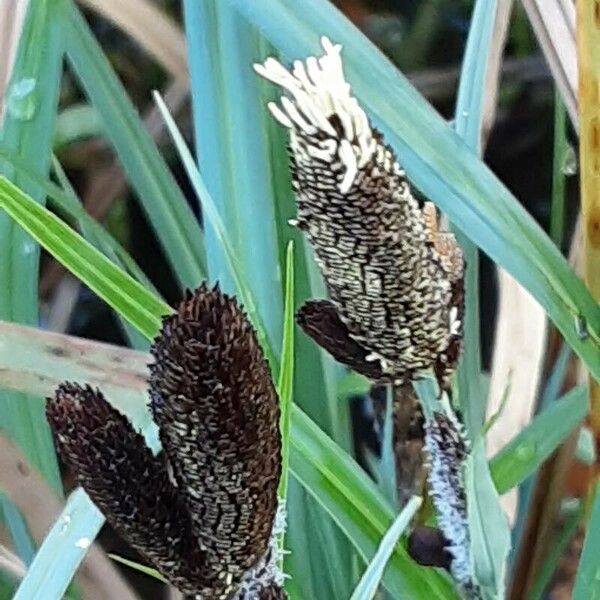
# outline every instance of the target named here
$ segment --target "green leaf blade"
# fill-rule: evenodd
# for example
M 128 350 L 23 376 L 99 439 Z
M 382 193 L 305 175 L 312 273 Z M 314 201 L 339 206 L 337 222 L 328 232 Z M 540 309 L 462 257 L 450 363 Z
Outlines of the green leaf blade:
M 55 216 L 17 188 L 5 178 L 0 176 L 0 206 L 7 212 L 32 236 L 95 292 L 149 338 L 154 337 L 160 326 L 160 317 L 171 312 L 171 308 L 132 279 L 97 250 Z
M 500 451 L 490 462 L 491 473 L 497 489 L 499 493 L 503 494 L 524 481 L 533 473 L 585 418 L 588 409 L 587 386 L 580 386 L 554 402 L 550 407 L 533 419 L 531 423 Z
M 358 585 L 355 589 L 350 600 L 372 600 L 377 591 L 387 563 L 400 537 L 421 505 L 423 500 L 418 497 L 412 497 L 395 520 L 382 539 L 376 554 L 363 575 Z
M 575 581 L 575 585 L 573 595 L 573 600 L 600 600 L 600 484 L 596 483 L 595 489 L 593 493 L 594 498 L 583 549 L 579 566 Z
M 462 65 L 455 114 L 454 126 L 457 133 L 464 140 L 477 156 L 481 156 L 481 141 L 486 78 L 491 43 L 493 38 L 494 24 L 498 7 L 496 1 L 478 0 L 474 8 L 466 47 Z M 453 226 L 453 230 L 462 249 L 465 261 L 465 304 L 463 350 L 457 374 L 458 396 L 467 430 L 471 439 L 476 437 L 485 419 L 485 400 L 481 384 L 481 345 L 479 295 L 479 253 L 477 247 L 462 231 Z

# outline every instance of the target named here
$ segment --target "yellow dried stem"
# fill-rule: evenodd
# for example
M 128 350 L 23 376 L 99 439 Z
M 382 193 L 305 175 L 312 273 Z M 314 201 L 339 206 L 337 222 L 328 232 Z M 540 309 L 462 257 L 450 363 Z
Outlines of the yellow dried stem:
M 600 0 L 577 0 L 577 36 L 579 75 L 580 150 L 581 194 L 581 209 L 584 235 L 585 277 L 588 286 L 595 299 L 600 300 Z M 590 379 L 590 423 L 597 435 L 600 435 L 600 386 L 597 381 Z

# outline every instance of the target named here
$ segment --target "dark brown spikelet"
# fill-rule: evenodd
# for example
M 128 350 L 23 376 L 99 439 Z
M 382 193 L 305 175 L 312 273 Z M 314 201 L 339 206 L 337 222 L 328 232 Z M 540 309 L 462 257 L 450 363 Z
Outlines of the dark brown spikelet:
M 245 572 L 256 564 L 267 552 L 278 505 L 277 491 L 281 470 L 281 443 L 279 431 L 279 407 L 269 368 L 249 321 L 234 299 L 222 294 L 217 287 L 211 290 L 204 285 L 194 293 L 188 293 L 175 314 L 164 318 L 161 333 L 150 348 L 154 361 L 150 366 L 150 390 L 152 414 L 159 427 L 161 441 L 176 481 L 190 510 L 193 532 L 225 587 L 225 595 L 213 594 L 211 598 L 225 597 L 239 587 Z
M 352 338 L 347 327 L 340 318 L 334 305 L 326 300 L 307 301 L 296 313 L 296 321 L 306 334 L 310 336 L 318 344 L 327 351 L 339 362 L 349 367 L 359 373 L 373 380 L 383 380 L 383 373 L 379 361 L 367 361 L 368 351 Z
M 70 383 L 62 383 L 52 398 L 47 398 L 46 413 L 61 457 L 73 471 L 79 483 L 104 514 L 113 528 L 164 575 L 175 586 L 185 593 L 194 594 L 206 589 L 203 584 L 211 578 L 206 566 L 205 555 L 193 538 L 189 514 L 177 489 L 170 481 L 164 461 L 152 454 L 141 435 L 135 431 L 127 419 L 107 402 L 100 391 Z
M 298 208 L 296 223 L 306 234 L 313 248 L 331 300 L 351 338 L 367 351 L 366 360 L 378 363 L 385 380 L 404 382 L 422 371 L 433 368 L 445 379 L 460 348 L 461 330 L 460 307 L 454 304 L 454 282 L 462 282 L 463 264 L 461 252 L 452 234 L 438 230 L 436 210 L 430 203 L 422 210 L 411 193 L 409 184 L 391 148 L 385 144 L 381 134 L 372 127 L 345 80 L 340 55 L 341 47 L 323 38 L 324 55 L 296 62 L 289 71 L 273 58 L 255 67 L 259 74 L 284 88 L 289 95 L 282 97 L 280 104 L 268 104 L 274 117 L 290 131 L 290 148 L 293 183 Z M 353 350 L 339 351 L 337 340 L 335 346 L 341 359 L 355 356 Z M 327 341 L 333 339 L 328 331 L 321 331 L 319 337 Z
M 417 526 L 410 534 L 408 538 L 407 550 L 412 559 L 420 565 L 440 568 L 449 569 L 452 557 L 447 549 L 448 542 L 441 531 L 436 528 L 424 526 Z

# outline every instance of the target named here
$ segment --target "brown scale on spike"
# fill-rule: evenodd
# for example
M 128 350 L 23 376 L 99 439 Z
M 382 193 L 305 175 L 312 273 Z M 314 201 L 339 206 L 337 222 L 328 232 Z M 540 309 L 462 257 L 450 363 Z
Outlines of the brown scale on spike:
M 289 96 L 282 96 L 280 104 L 270 103 L 269 107 L 275 118 L 290 130 L 290 150 L 293 185 L 297 200 L 296 225 L 306 233 L 327 286 L 332 307 L 327 307 L 327 316 L 315 316 L 314 307 L 309 309 L 312 319 L 300 312 L 300 323 L 316 341 L 331 350 L 338 359 L 360 372 L 381 382 L 401 383 L 412 379 L 427 369 L 434 368 L 445 387 L 459 355 L 462 332 L 462 294 L 463 263 L 461 251 L 451 233 L 439 231 L 435 209 L 431 203 L 420 209 L 391 148 L 384 143 L 382 135 L 372 127 L 344 78 L 339 47 L 323 38 L 324 56 L 295 62 L 289 71 L 273 58 L 255 67 L 259 74 L 284 88 Z M 338 312 L 338 320 L 346 327 L 331 329 L 331 308 Z M 354 343 L 353 348 L 341 349 L 349 337 Z M 375 363 L 376 369 L 369 368 L 365 362 Z M 319 322 L 326 328 L 319 331 Z
M 155 361 L 150 366 L 151 410 L 160 431 L 160 438 L 178 486 L 190 511 L 194 533 L 215 569 L 221 568 L 224 579 L 235 589 L 244 575 L 267 551 L 277 509 L 277 491 L 281 470 L 281 443 L 279 431 L 279 406 L 268 365 L 263 355 L 254 330 L 235 300 L 215 289 L 202 286 L 194 295 L 188 293 L 175 314 L 164 318 L 161 333 L 150 349 Z

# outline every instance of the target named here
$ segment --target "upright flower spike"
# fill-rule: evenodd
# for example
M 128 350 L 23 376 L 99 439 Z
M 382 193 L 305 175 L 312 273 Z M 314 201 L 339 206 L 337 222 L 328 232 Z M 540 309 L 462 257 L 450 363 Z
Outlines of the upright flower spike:
M 109 405 L 100 392 L 65 382 L 47 402 L 47 414 L 61 456 L 74 471 L 78 480 L 117 531 L 189 599 L 244 600 L 284 600 L 283 575 L 278 568 L 280 556 L 277 537 L 284 527 L 284 514 L 278 507 L 277 489 L 281 472 L 281 446 L 278 402 L 271 376 L 254 331 L 236 301 L 217 290 L 201 286 L 195 293 L 188 293 L 175 314 L 164 318 L 162 330 L 151 349 L 155 361 L 150 367 L 151 409 L 158 425 L 164 452 L 155 458 L 124 416 Z
M 343 363 L 376 380 L 402 382 L 432 367 L 444 385 L 458 358 L 462 327 L 462 289 L 463 263 L 460 249 L 451 234 L 438 231 L 435 208 L 428 203 L 423 211 L 412 195 L 407 181 L 392 150 L 385 145 L 381 134 L 371 126 L 365 113 L 353 96 L 344 76 L 339 47 L 323 37 L 324 56 L 295 62 L 289 71 L 272 57 L 254 67 L 259 74 L 282 87 L 287 92 L 278 103 L 270 103 L 269 108 L 276 119 L 290 130 L 290 149 L 294 187 L 298 205 L 296 225 L 306 232 L 325 280 L 331 300 L 310 304 L 299 311 L 298 320 L 305 331 Z M 352 340 L 355 345 L 349 349 L 347 341 Z
M 233 298 L 203 286 L 194 294 L 188 294 L 175 314 L 165 318 L 160 335 L 151 347 L 150 384 L 151 409 L 160 432 L 160 438 L 176 481 L 190 511 L 194 533 L 227 590 L 237 590 L 248 570 L 262 561 L 264 583 L 281 582 L 274 565 L 273 529 L 278 505 L 277 490 L 281 472 L 281 440 L 279 430 L 279 405 L 269 369 L 252 326 Z

